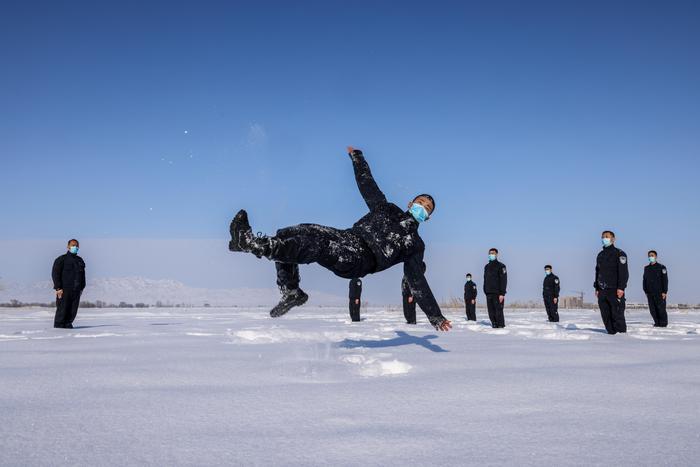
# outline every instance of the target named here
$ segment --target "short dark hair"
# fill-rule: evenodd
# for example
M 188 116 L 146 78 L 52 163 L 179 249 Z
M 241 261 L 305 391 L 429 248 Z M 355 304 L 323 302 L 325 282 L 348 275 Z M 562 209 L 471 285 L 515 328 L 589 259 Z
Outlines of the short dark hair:
M 654 250 L 650 250 L 649 252 L 648 250 L 648 255 L 652 253 L 656 256 L 658 256 L 657 252 Z
M 606 230 L 602 232 L 601 236 L 607 234 L 605 233 L 609 233 L 614 239 L 615 237 L 615 233 L 613 231 L 609 230 Z
M 420 194 L 414 197 L 413 201 L 421 197 L 424 197 L 429 199 L 433 205 L 433 210 L 432 208 L 431 215 L 435 210 L 436 208 L 436 204 L 434 199 L 431 195 L 427 194 L 423 193 L 425 194 Z
M 552 266 L 548 264 L 544 266 L 544 269 L 552 269 Z
M 78 247 L 79 245 L 79 241 L 76 239 L 70 239 L 67 244 L 68 245 L 70 245 L 71 242 L 75 242 Z
M 489 254 L 492 250 L 493 251 L 497 254 L 499 253 L 497 248 L 490 248 L 489 250 Z
M 472 275 L 470 272 L 465 275 L 467 276 L 472 276 Z

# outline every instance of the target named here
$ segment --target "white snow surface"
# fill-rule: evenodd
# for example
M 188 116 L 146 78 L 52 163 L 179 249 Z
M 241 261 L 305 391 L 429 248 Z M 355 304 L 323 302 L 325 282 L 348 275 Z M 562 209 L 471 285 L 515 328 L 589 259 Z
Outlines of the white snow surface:
M 447 312 L 455 327 L 450 333 L 436 333 L 421 315 L 417 326 L 406 325 L 400 309 L 365 309 L 362 323 L 350 323 L 346 309 L 306 306 L 274 320 L 261 308 L 93 309 L 80 311 L 73 330 L 53 330 L 51 309 L 0 309 L 0 465 L 60 465 L 83 466 L 120 465 L 339 465 L 386 466 L 508 465 L 527 466 L 611 465 L 620 466 L 698 465 L 700 438 L 700 311 L 671 311 L 669 328 L 653 329 L 649 315 L 641 311 L 628 312 L 629 333 L 613 336 L 605 334 L 597 312 L 561 310 L 562 323 L 547 323 L 544 310 L 506 310 L 506 329 L 491 330 L 482 310 L 478 310 L 480 321 L 470 325 L 456 309 Z

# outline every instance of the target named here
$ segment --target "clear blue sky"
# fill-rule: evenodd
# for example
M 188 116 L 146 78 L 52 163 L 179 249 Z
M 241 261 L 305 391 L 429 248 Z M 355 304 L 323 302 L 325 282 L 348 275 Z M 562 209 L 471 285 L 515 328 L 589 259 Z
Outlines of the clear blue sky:
M 402 205 L 416 192 L 432 192 L 438 202 L 435 217 L 421 231 L 428 245 L 429 276 L 441 295 L 458 294 L 463 272 L 470 268 L 479 279 L 488 247 L 498 246 L 505 262 L 524 277 L 517 296 L 537 297 L 542 265 L 549 262 L 570 275 L 573 289 L 590 290 L 592 264 L 602 228 L 615 229 L 638 277 L 648 248 L 656 248 L 675 275 L 677 294 L 700 301 L 695 289 L 700 208 L 700 2 L 161 2 L 24 2 L 5 3 L 0 20 L 0 155 L 2 162 L 0 236 L 2 240 L 87 238 L 188 239 L 225 238 L 230 217 L 240 207 L 248 208 L 255 229 L 271 233 L 278 227 L 309 221 L 347 228 L 366 211 L 343 150 L 348 143 L 364 149 L 378 181 L 390 199 Z M 186 267 L 201 280 L 223 285 L 262 285 L 262 279 L 211 277 L 194 257 Z M 16 257 L 19 252 L 3 250 L 0 275 L 12 278 Z M 137 275 L 155 275 L 144 262 L 132 272 Z

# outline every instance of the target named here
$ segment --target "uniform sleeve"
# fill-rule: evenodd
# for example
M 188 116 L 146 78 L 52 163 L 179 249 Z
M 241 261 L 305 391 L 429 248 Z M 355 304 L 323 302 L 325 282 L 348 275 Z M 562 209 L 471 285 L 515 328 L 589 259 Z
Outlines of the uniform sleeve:
M 644 268 L 643 279 L 643 290 L 645 294 L 648 294 L 647 277 L 648 267 L 646 267 Z
M 499 294 L 501 295 L 505 295 L 507 290 L 507 270 L 505 265 L 502 265 L 499 272 L 499 279 L 500 287 Z
M 80 273 L 80 279 L 79 277 L 80 283 L 80 290 L 81 292 L 85 289 L 86 285 L 86 271 L 85 273 L 86 267 L 84 261 L 81 261 L 81 265 L 82 267 Z
M 464 296 L 466 297 L 468 296 L 470 291 L 469 292 L 469 287 L 470 287 L 468 283 L 465 283 L 464 288 Z
M 402 295 L 403 297 L 407 297 L 411 296 L 411 292 L 409 284 L 407 279 L 405 275 L 402 279 L 401 285 Z
M 662 268 L 662 293 L 668 293 L 668 274 L 667 269 L 664 265 Z
M 626 254 L 624 251 L 620 250 L 617 266 L 618 268 L 618 280 L 617 289 L 624 290 L 627 288 L 628 278 L 629 280 L 628 259 Z
M 473 287 L 474 299 L 476 299 L 478 295 L 478 288 L 475 283 L 475 285 Z
M 595 273 L 593 287 L 597 292 L 599 289 L 598 281 L 597 280 L 599 271 L 599 267 L 596 260 L 596 262 Z
M 54 262 L 52 269 L 52 278 L 54 290 L 59 290 L 63 288 L 62 281 L 62 276 L 64 260 L 64 256 L 59 256 Z
M 560 291 L 560 279 L 557 277 L 555 277 L 554 282 L 554 297 L 557 298 L 559 297 Z
M 422 270 L 422 254 L 416 254 L 409 258 L 404 263 L 404 274 L 407 279 L 415 300 L 424 312 L 433 326 L 437 328 L 446 319 L 443 315 L 426 279 Z
M 373 177 L 368 164 L 365 159 L 361 151 L 355 149 L 350 155 L 353 165 L 357 185 L 359 190 L 369 209 L 373 210 L 388 201 L 376 183 Z

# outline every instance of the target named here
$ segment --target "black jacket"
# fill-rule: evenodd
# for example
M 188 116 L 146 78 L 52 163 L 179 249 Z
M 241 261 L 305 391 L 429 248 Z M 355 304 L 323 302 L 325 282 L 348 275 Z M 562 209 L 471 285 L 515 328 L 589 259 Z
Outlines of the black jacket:
M 484 269 L 484 280 L 483 289 L 485 294 L 492 294 L 505 295 L 507 287 L 507 273 L 506 266 L 498 260 L 488 262 Z
M 349 299 L 353 301 L 357 299 L 361 299 L 362 289 L 362 281 L 358 278 L 354 278 L 349 283 Z
M 441 322 L 444 318 L 422 270 L 425 246 L 418 232 L 419 224 L 410 213 L 389 202 L 376 184 L 369 167 L 361 151 L 355 150 L 350 156 L 353 163 L 356 181 L 360 192 L 370 211 L 352 227 L 352 231 L 362 239 L 371 251 L 375 259 L 375 268 L 373 272 L 380 272 L 400 263 L 404 264 L 404 273 L 415 300 L 434 325 L 436 319 Z
M 553 273 L 545 276 L 543 283 L 543 295 L 545 296 L 557 298 L 559 297 L 560 289 L 560 282 L 558 277 Z
M 477 287 L 477 286 L 474 282 L 470 280 L 465 283 L 464 288 L 464 297 L 465 301 L 470 301 L 476 299 L 478 294 Z
M 653 294 L 668 293 L 668 276 L 666 267 L 657 262 L 656 263 L 647 265 L 644 270 L 643 279 L 643 289 L 646 294 Z
M 629 277 L 627 260 L 627 256 L 625 252 L 612 245 L 602 249 L 597 256 L 595 274 L 594 287 L 596 291 L 615 289 L 626 290 Z
M 54 262 L 52 270 L 52 277 L 54 290 L 62 289 L 65 291 L 81 291 L 86 287 L 85 270 L 85 261 L 79 256 L 71 253 L 67 253 L 58 257 Z

